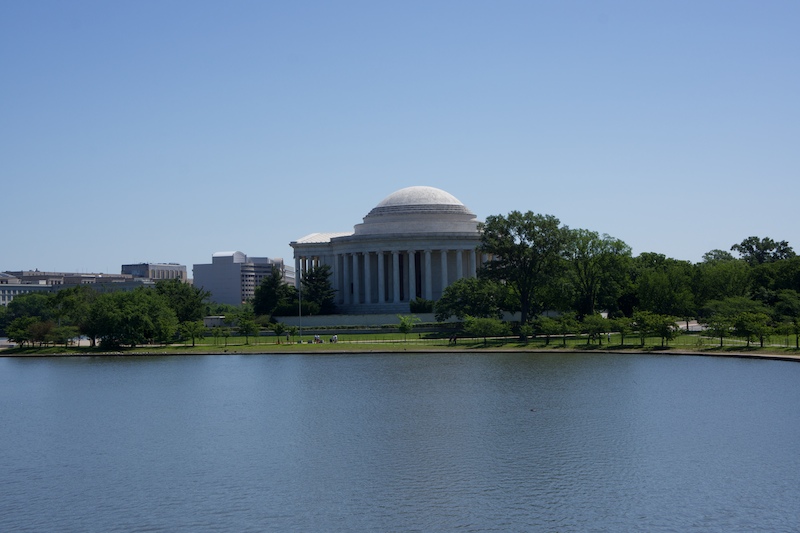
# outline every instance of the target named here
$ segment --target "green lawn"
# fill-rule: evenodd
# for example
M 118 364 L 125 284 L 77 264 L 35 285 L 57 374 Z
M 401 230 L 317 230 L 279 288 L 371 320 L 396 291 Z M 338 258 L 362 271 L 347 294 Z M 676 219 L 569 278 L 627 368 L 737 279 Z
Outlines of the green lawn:
M 528 350 L 635 351 L 659 351 L 666 350 L 716 353 L 735 352 L 772 353 L 787 355 L 800 354 L 794 347 L 794 338 L 775 337 L 761 350 L 756 342 L 747 347 L 745 340 L 726 338 L 721 349 L 717 339 L 694 334 L 683 335 L 663 346 L 659 338 L 647 338 L 643 347 L 639 336 L 626 336 L 624 345 L 619 334 L 603 337 L 602 343 L 588 342 L 586 336 L 568 337 L 551 337 L 549 344 L 544 337 L 532 338 L 525 344 L 515 337 L 491 338 L 487 339 L 458 337 L 456 344 L 450 343 L 448 333 L 413 333 L 406 335 L 391 332 L 361 333 L 338 333 L 338 343 L 330 343 L 330 334 L 321 337 L 323 343 L 313 343 L 313 333 L 302 335 L 302 344 L 299 337 L 293 338 L 288 344 L 282 336 L 280 345 L 276 336 L 246 337 L 233 336 L 226 339 L 208 337 L 196 340 L 194 348 L 190 342 L 167 345 L 154 345 L 112 350 L 102 348 L 53 346 L 17 348 L 0 351 L 1 355 L 88 355 L 117 354 L 121 355 L 231 353 L 295 353 L 354 352 L 394 352 L 440 350 Z

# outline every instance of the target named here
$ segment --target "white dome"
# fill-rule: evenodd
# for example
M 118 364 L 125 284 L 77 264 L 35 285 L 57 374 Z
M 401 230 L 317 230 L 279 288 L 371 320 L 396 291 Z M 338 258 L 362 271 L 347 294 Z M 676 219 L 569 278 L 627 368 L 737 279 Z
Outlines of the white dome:
M 405 206 L 414 205 L 463 205 L 460 201 L 450 194 L 445 191 L 433 187 L 423 186 L 412 186 L 397 191 L 393 193 L 380 202 L 376 207 L 395 206 L 401 205 Z
M 477 221 L 475 215 L 455 197 L 443 190 L 427 186 L 413 186 L 398 190 L 384 199 L 363 218 L 364 222 L 354 228 L 356 234 L 459 233 L 476 233 Z
M 473 214 L 457 198 L 443 190 L 427 186 L 412 186 L 397 191 L 389 195 L 370 211 L 367 217 L 406 213 L 406 214 L 421 213 L 448 213 Z

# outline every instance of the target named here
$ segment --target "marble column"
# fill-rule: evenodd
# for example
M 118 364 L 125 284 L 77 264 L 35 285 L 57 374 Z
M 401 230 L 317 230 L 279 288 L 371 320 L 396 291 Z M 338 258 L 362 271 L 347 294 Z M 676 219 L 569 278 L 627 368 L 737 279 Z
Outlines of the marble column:
M 408 257 L 409 284 L 408 297 L 408 301 L 413 301 L 416 297 L 416 253 L 412 250 L 407 251 Z
M 361 302 L 360 274 L 359 269 L 359 253 L 352 253 L 352 268 L 353 290 L 353 304 L 360 304 Z
M 448 285 L 448 260 L 447 256 L 448 252 L 446 249 L 441 249 L 441 265 L 442 275 L 441 273 L 442 293 Z
M 476 254 L 477 254 L 475 249 L 471 249 L 469 252 L 469 277 L 474 278 L 476 277 L 477 271 Z
M 400 269 L 399 265 L 400 257 L 400 253 L 397 251 L 392 251 L 393 271 L 393 290 L 394 288 L 393 301 L 395 303 L 400 303 Z
M 362 255 L 364 255 L 364 304 L 372 304 L 371 274 L 371 252 L 366 252 Z
M 425 282 L 425 298 L 428 300 L 432 300 L 432 271 L 431 258 L 432 252 L 430 249 L 426 249 L 424 253 L 425 261 L 424 260 L 425 266 L 424 278 Z
M 342 254 L 343 272 L 343 301 L 345 305 L 350 304 L 352 300 L 351 282 L 350 269 L 351 262 L 347 253 Z
M 463 250 L 456 250 L 456 280 L 462 279 L 463 275 Z
M 335 294 L 334 298 L 338 303 L 341 293 L 340 289 L 339 272 L 340 272 L 338 260 L 339 256 L 335 254 L 330 256 L 331 266 L 331 280 L 332 288 Z
M 385 303 L 387 300 L 386 294 L 385 279 L 385 255 L 383 251 L 378 251 L 378 263 L 377 267 L 378 271 L 378 303 Z

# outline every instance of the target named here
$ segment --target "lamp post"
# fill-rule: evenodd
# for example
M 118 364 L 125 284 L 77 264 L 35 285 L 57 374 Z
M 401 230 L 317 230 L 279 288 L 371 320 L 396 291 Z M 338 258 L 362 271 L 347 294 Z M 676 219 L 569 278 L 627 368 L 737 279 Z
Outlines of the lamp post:
M 303 270 L 301 265 L 300 273 L 299 271 L 298 276 L 299 281 L 298 286 L 298 323 L 300 344 L 302 344 L 302 274 Z

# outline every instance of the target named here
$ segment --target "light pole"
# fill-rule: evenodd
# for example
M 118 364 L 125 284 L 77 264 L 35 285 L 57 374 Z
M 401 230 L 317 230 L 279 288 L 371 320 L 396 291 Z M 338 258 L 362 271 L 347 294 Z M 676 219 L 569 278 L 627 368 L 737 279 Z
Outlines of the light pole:
M 302 344 L 302 274 L 303 270 L 301 265 L 300 272 L 296 274 L 298 274 L 298 313 L 299 321 L 298 319 L 299 336 L 300 344 Z

